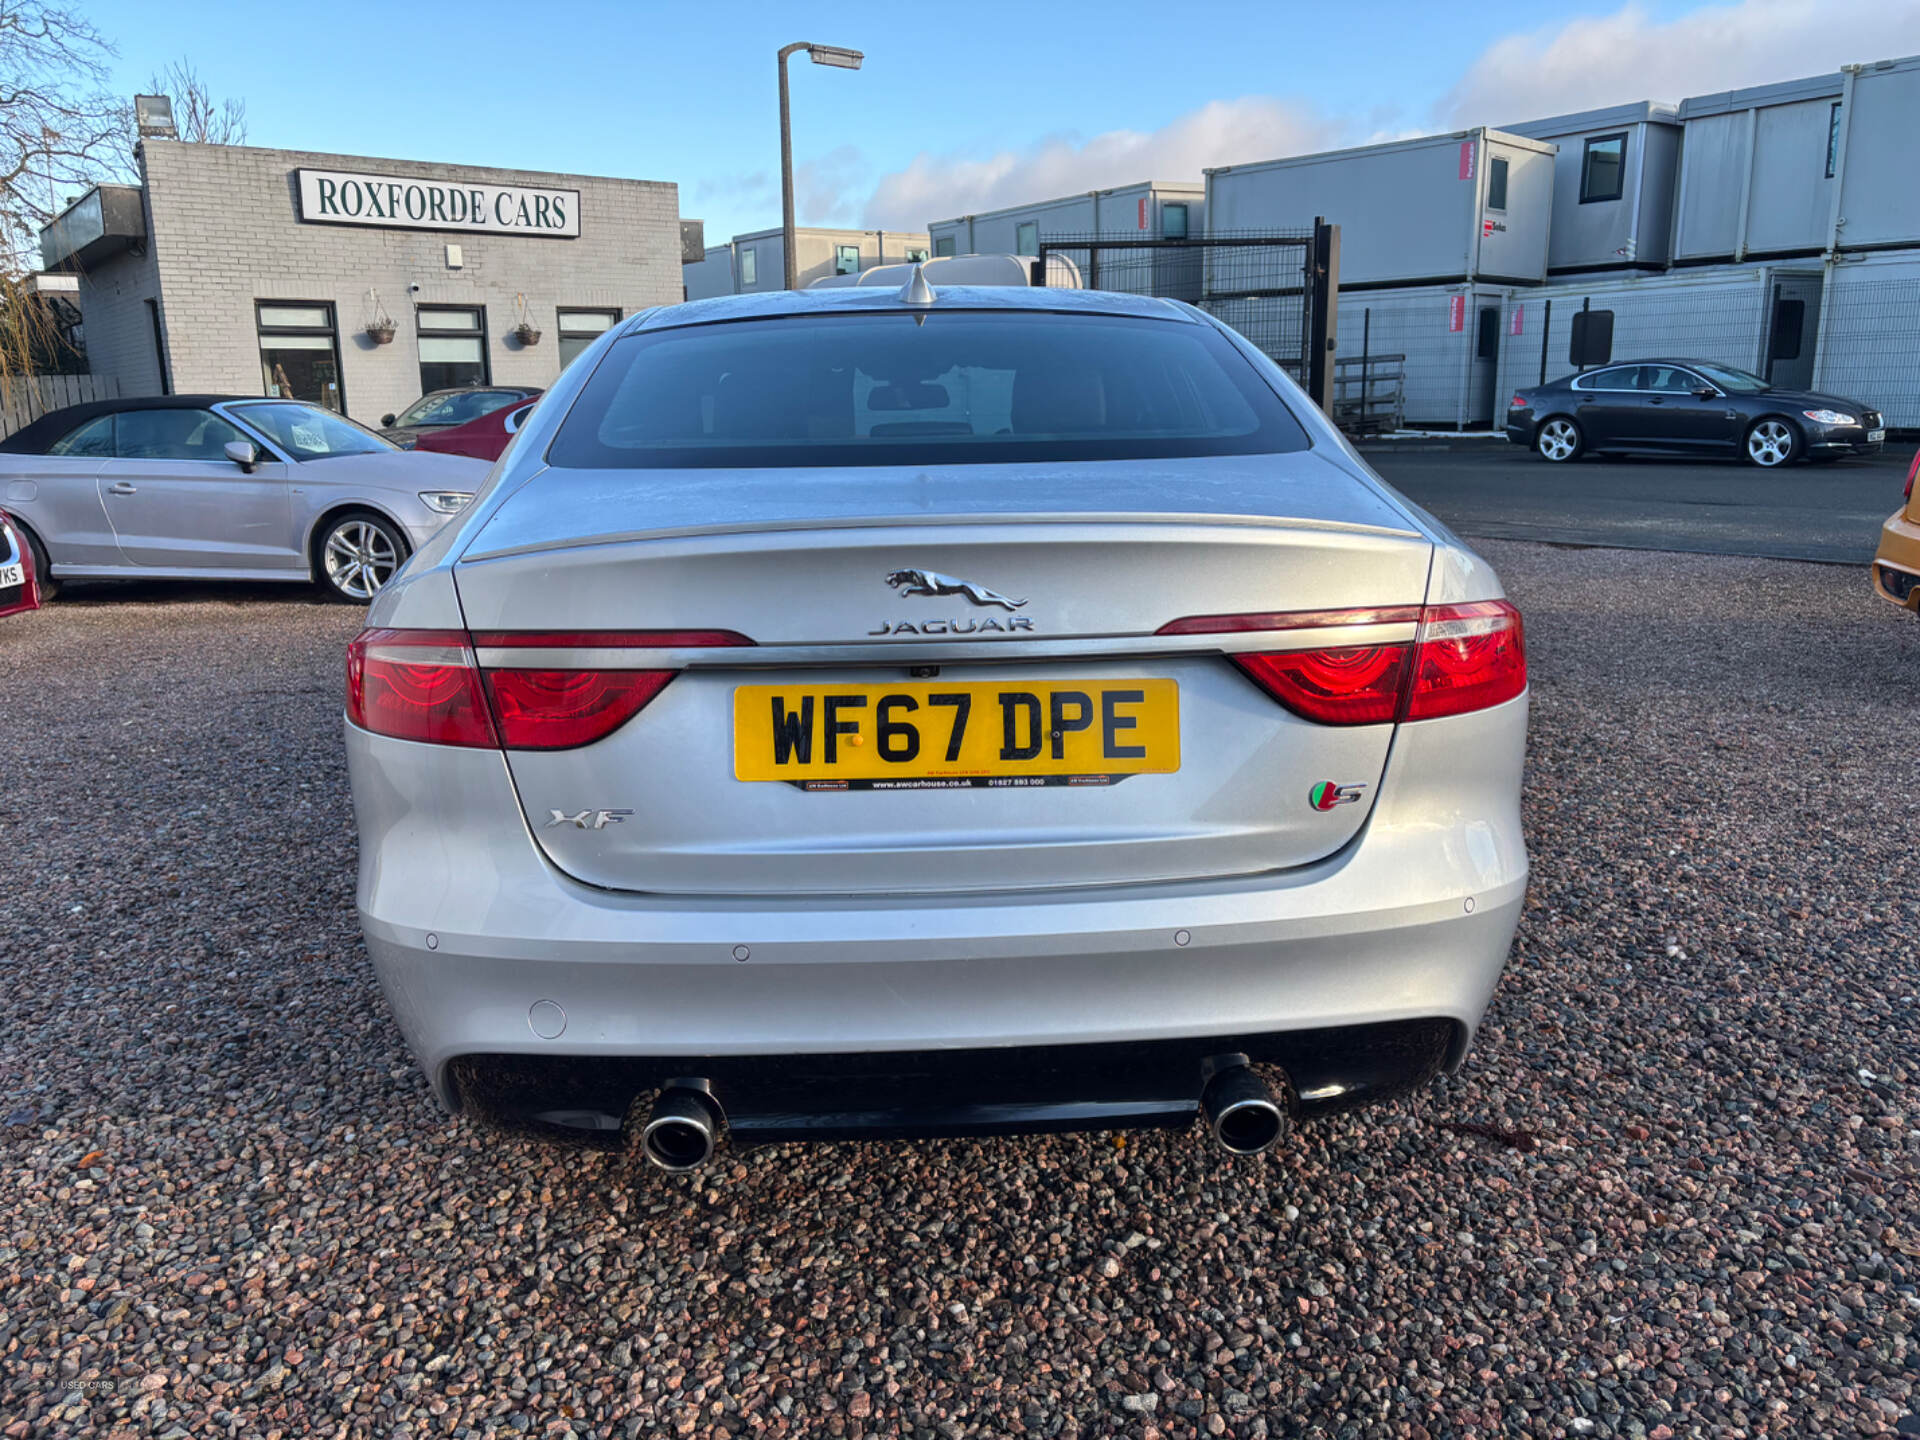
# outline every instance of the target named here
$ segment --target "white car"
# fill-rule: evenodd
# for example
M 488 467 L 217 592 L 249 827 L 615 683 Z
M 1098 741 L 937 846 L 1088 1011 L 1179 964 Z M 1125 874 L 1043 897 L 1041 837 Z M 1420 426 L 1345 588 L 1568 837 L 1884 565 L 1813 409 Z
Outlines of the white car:
M 93 402 L 52 412 L 0 442 L 0 498 L 32 546 L 44 596 L 51 599 L 62 580 L 156 578 L 316 582 L 338 599 L 364 605 L 391 579 L 408 557 L 466 505 L 490 468 L 486 462 L 457 456 L 407 453 L 345 417 L 303 402 L 260 398 L 180 395 Z

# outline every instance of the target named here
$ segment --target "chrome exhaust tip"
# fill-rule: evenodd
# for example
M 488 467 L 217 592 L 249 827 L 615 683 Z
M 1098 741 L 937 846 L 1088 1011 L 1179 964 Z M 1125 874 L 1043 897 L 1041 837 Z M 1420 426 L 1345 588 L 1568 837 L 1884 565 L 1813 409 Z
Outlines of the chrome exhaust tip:
M 1289 1126 L 1288 1116 L 1266 1083 L 1239 1057 L 1232 1057 L 1231 1062 L 1216 1070 L 1202 1094 L 1201 1107 L 1216 1143 L 1226 1152 L 1239 1156 L 1259 1155 L 1272 1148 L 1285 1134 Z
M 664 1090 L 655 1103 L 641 1134 L 641 1147 L 648 1162 L 665 1171 L 679 1174 L 699 1168 L 711 1159 L 725 1122 L 723 1113 L 703 1083 L 679 1081 Z

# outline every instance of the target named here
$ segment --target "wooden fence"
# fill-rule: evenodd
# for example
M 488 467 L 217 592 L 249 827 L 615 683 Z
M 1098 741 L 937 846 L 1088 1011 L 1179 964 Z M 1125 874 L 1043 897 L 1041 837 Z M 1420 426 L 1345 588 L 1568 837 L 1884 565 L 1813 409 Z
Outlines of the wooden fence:
M 40 375 L 0 379 L 0 438 L 10 434 L 50 411 L 85 402 L 119 397 L 119 387 L 116 377 L 85 375 Z

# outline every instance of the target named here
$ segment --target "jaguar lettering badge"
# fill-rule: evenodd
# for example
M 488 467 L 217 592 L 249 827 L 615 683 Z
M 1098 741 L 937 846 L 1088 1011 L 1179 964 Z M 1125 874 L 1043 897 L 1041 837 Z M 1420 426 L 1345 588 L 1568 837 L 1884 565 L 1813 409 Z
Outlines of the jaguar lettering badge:
M 1013 599 L 973 582 L 921 569 L 902 569 L 887 574 L 886 582 L 904 596 L 963 596 L 979 607 L 1001 607 L 1011 612 L 1027 605 L 1027 599 Z M 870 636 L 965 636 L 1034 631 L 1033 621 L 1026 617 L 1009 614 L 1006 618 L 960 618 L 889 622 L 867 632 Z

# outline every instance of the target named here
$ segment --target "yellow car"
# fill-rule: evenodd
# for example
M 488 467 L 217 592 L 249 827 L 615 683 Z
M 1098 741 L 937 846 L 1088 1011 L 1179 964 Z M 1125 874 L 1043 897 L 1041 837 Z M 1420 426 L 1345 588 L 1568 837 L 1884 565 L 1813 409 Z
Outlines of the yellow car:
M 1916 453 L 1906 481 L 1904 507 L 1885 522 L 1873 569 L 1875 588 L 1884 598 L 1920 615 L 1920 496 L 1916 496 L 1916 476 L 1920 476 L 1920 451 Z

